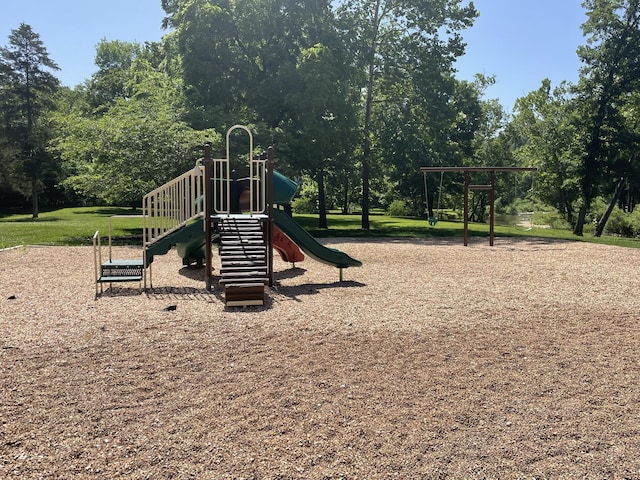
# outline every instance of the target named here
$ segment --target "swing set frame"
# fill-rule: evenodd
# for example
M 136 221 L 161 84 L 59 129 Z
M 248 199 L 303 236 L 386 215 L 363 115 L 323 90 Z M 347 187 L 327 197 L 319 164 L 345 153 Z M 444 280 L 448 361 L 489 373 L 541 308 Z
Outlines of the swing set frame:
M 468 246 L 468 229 L 469 207 L 469 192 L 477 190 L 489 190 L 490 219 L 489 231 L 490 229 L 489 242 L 490 246 L 494 245 L 495 189 L 495 177 L 496 172 L 511 172 L 515 173 L 530 172 L 536 172 L 538 168 L 532 167 L 421 167 L 420 170 L 424 174 L 438 172 L 442 175 L 446 172 L 454 172 L 463 173 L 464 177 L 464 211 L 463 215 L 464 227 L 464 246 Z M 471 184 L 471 173 L 488 172 L 490 175 L 490 184 Z

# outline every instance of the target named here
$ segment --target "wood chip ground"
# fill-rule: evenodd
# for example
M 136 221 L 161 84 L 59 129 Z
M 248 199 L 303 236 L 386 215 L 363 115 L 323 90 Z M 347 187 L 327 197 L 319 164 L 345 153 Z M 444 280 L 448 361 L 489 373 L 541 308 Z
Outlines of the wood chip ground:
M 640 250 L 557 241 L 499 238 L 492 249 L 485 239 L 473 239 L 466 249 L 459 240 L 328 240 L 323 242 L 361 260 L 364 266 L 345 270 L 342 284 L 336 269 L 308 259 L 292 268 L 276 258 L 276 286 L 268 290 L 265 307 L 225 308 L 221 288 L 206 292 L 203 268 L 185 268 L 174 251 L 156 260 L 153 271 L 154 289 L 140 294 L 136 284 L 120 285 L 96 299 L 91 247 L 22 248 L 0 252 L 0 479 L 242 479 L 533 478 L 640 479 Z M 114 257 L 132 258 L 140 254 L 136 248 L 117 247 Z

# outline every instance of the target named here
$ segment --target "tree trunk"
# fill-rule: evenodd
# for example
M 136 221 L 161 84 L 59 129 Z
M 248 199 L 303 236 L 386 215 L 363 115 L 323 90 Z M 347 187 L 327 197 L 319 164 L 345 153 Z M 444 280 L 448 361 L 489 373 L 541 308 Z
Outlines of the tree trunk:
M 365 230 L 370 230 L 369 212 L 370 208 L 369 197 L 369 162 L 368 155 L 365 157 L 363 154 L 362 180 L 363 184 L 362 193 L 362 201 L 361 224 L 361 228 Z
M 375 76 L 375 58 L 377 47 L 378 34 L 381 18 L 380 14 L 381 0 L 377 0 L 375 8 L 374 19 L 374 29 L 370 46 L 367 84 L 363 136 L 362 169 L 362 210 L 361 227 L 366 230 L 370 230 L 369 211 L 370 207 L 369 190 L 370 163 L 371 153 L 371 120 L 373 100 L 373 92 Z
M 345 174 L 344 185 L 343 197 L 342 202 L 342 214 L 345 215 L 349 213 L 349 179 L 348 175 Z
M 621 176 L 616 186 L 614 193 L 606 210 L 603 215 L 598 222 L 596 226 L 595 231 L 593 235 L 595 237 L 601 237 L 607 222 L 620 197 L 622 191 L 624 186 L 625 181 L 625 177 Z
M 579 236 L 583 236 L 583 228 L 585 220 L 588 207 L 585 201 L 578 211 L 578 216 L 573 230 L 573 234 Z
M 567 220 L 570 224 L 573 224 L 573 207 L 567 196 L 563 190 L 563 202 L 565 210 L 565 216 Z
M 362 162 L 362 197 L 361 228 L 366 230 L 370 229 L 369 212 L 370 209 L 369 194 L 370 159 L 371 153 L 370 141 L 371 123 L 371 116 L 373 89 L 374 68 L 373 59 L 370 67 L 365 109 L 365 117 Z
M 32 219 L 37 219 L 39 215 L 38 194 L 38 186 L 37 177 L 34 173 L 31 178 L 31 184 L 32 206 Z
M 318 171 L 316 180 L 318 187 L 318 201 L 319 217 L 318 228 L 324 229 L 328 228 L 327 220 L 326 203 L 326 197 L 324 179 L 324 172 L 322 166 Z
M 584 161 L 585 165 L 582 183 L 582 192 L 583 202 L 579 210 L 577 219 L 573 230 L 573 234 L 579 236 L 583 236 L 583 231 L 585 220 L 593 198 L 592 192 L 593 180 L 593 175 L 592 171 L 595 170 L 595 166 L 596 150 L 599 151 L 599 141 L 590 141 L 591 147 Z

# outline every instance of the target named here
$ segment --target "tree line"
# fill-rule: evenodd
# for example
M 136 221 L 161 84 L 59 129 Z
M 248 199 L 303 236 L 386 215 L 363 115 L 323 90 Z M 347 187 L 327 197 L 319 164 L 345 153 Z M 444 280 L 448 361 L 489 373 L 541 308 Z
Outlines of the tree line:
M 587 18 L 582 27 L 585 43 L 576 50 L 582 64 L 577 82 L 554 85 L 542 78 L 540 88 L 518 99 L 512 112 L 505 112 L 497 99 L 485 99 L 485 91 L 496 79 L 478 74 L 472 82 L 456 78 L 456 60 L 465 53 L 464 32 L 480 14 L 472 3 L 459 0 L 162 0 L 166 33 L 160 42 L 137 43 L 102 40 L 96 47 L 96 73 L 75 88 L 61 87 L 55 75 L 58 68 L 37 33 L 24 23 L 10 33 L 7 46 L 0 48 L 0 194 L 1 209 L 30 205 L 34 219 L 41 206 L 100 204 L 138 205 L 143 194 L 194 166 L 206 140 L 223 156 L 223 134 L 234 124 L 251 125 L 258 148 L 275 147 L 279 169 L 302 184 L 298 206 L 319 212 L 319 228 L 327 227 L 327 210 L 360 211 L 363 229 L 368 229 L 372 209 L 393 207 L 402 214 L 431 215 L 443 202 L 449 209 L 460 203 L 462 178 L 422 176 L 420 166 L 533 166 L 539 169 L 533 177 L 507 175 L 498 177 L 498 210 L 547 209 L 580 236 L 586 228 L 600 236 L 612 217 L 624 234 L 637 235 L 633 214 L 640 185 L 638 169 L 640 86 L 640 0 L 583 0 Z M 480 222 L 486 218 L 487 192 L 474 192 L 471 215 Z

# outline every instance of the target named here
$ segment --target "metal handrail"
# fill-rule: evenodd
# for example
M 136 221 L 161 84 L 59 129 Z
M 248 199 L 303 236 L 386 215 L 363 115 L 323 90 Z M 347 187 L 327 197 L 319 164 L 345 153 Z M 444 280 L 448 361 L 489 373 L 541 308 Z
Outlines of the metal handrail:
M 227 131 L 226 140 L 226 159 L 222 160 L 214 160 L 214 192 L 218 189 L 218 193 L 213 194 L 217 200 L 221 190 L 226 192 L 226 209 L 218 210 L 217 206 L 213 207 L 216 213 L 230 213 L 230 199 L 231 183 L 229 165 L 231 157 L 230 146 L 230 136 L 233 131 L 237 129 L 245 130 L 249 137 L 249 147 L 248 154 L 250 189 L 250 214 L 264 214 L 266 207 L 266 159 L 254 158 L 254 148 L 253 135 L 250 129 L 243 125 L 234 125 Z M 226 166 L 226 176 L 220 175 L 220 178 L 217 176 L 219 172 L 218 162 Z M 226 181 L 226 188 L 223 187 Z
M 101 246 L 100 233 L 97 229 L 92 238 L 93 243 L 94 265 L 94 276 L 96 292 L 96 298 L 98 294 L 98 289 L 99 267 L 102 263 L 102 257 Z
M 204 170 L 199 159 L 193 169 L 159 187 L 145 195 L 142 202 L 143 216 L 143 246 L 146 247 L 162 238 L 194 219 L 204 214 Z

